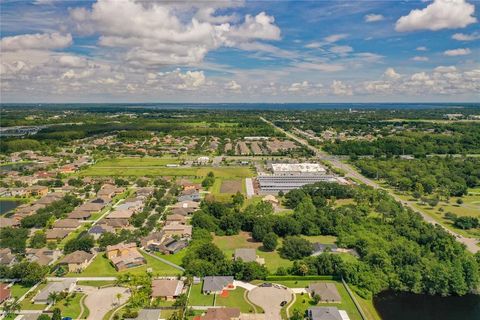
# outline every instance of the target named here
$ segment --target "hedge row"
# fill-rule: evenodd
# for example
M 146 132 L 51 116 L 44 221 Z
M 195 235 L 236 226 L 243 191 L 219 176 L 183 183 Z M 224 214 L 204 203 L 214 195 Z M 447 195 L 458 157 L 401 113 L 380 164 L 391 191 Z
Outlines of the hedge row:
M 290 276 L 286 275 L 288 276 L 267 276 L 266 279 L 268 281 L 291 281 L 312 280 L 340 280 L 340 277 L 334 276 L 323 275 L 319 275 L 315 276 L 316 275 L 308 276 Z

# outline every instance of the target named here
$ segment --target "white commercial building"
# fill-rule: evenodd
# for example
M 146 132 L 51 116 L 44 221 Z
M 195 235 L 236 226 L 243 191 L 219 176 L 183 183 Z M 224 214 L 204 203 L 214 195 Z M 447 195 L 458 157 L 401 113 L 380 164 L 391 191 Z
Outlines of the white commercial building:
M 306 173 L 325 174 L 326 170 L 324 167 L 317 163 L 271 163 L 273 174 L 293 174 Z

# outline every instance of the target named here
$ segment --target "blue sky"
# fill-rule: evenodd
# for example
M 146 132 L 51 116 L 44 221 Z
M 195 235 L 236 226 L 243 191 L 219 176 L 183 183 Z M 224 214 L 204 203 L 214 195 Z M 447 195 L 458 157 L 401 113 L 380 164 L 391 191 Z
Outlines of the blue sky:
M 0 1 L 2 102 L 302 102 L 339 102 L 478 101 L 480 89 L 480 36 L 478 2 L 463 0 L 401 1 L 274 1 L 138 2 L 133 0 L 63 1 L 54 0 L 12 1 Z

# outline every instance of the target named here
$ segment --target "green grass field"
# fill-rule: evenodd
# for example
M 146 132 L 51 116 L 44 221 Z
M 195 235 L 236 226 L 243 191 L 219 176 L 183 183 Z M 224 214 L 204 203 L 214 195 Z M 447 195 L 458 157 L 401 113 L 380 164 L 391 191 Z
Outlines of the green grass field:
M 317 243 L 316 242 L 324 244 L 334 244 L 338 237 L 325 235 L 313 236 L 308 236 L 302 235 L 301 237 L 313 243 Z
M 164 167 L 168 164 L 177 164 L 181 163 L 182 159 L 178 158 L 160 157 L 146 157 L 142 158 L 138 157 L 132 157 L 130 158 L 120 158 L 104 160 L 100 161 L 94 165 L 97 167 L 137 167 L 148 166 L 146 167 L 155 166 L 159 166 Z
M 175 254 L 165 255 L 158 252 L 154 252 L 154 254 L 158 256 L 175 264 L 180 265 L 182 264 L 182 260 L 185 255 L 186 255 L 187 251 L 187 249 L 184 249 Z
M 80 301 L 84 294 L 76 293 L 72 293 L 70 296 L 57 302 L 54 306 L 53 308 L 57 308 L 61 309 L 62 317 L 70 317 L 74 319 L 75 319 L 79 318 L 81 310 L 80 304 L 82 303 Z
M 217 306 L 234 307 L 239 308 L 242 313 L 250 313 L 254 312 L 253 308 L 245 299 L 245 294 L 246 290 L 238 287 L 234 290 L 228 290 L 228 297 L 222 297 L 221 295 L 217 295 L 215 305 Z
M 143 255 L 148 263 L 142 266 L 132 268 L 118 272 L 111 264 L 109 259 L 106 258 L 103 254 L 99 254 L 91 264 L 81 273 L 68 273 L 66 277 L 102 277 L 115 276 L 126 273 L 135 274 L 144 274 L 148 268 L 152 268 L 154 274 L 163 275 L 177 275 L 182 272 L 170 266 L 145 254 Z
M 42 283 L 34 290 L 28 294 L 25 298 L 20 304 L 21 309 L 24 310 L 41 310 L 45 309 L 46 305 L 47 304 L 34 304 L 31 300 L 32 298 L 36 296 L 39 291 L 43 289 L 47 285 L 46 283 Z
M 188 305 L 193 306 L 213 306 L 214 299 L 214 295 L 213 294 L 209 295 L 203 295 L 201 291 L 202 287 L 202 283 L 198 284 L 192 285 L 189 298 Z
M 115 284 L 115 281 L 101 280 L 102 281 L 84 280 L 79 280 L 81 281 L 77 281 L 77 285 L 88 286 L 97 287 L 101 287 Z
M 233 258 L 233 254 L 235 249 L 240 248 L 252 248 L 256 249 L 257 255 L 265 259 L 265 265 L 270 272 L 274 272 L 281 266 L 287 268 L 292 265 L 292 261 L 287 260 L 280 257 L 277 251 L 271 252 L 267 252 L 260 250 L 262 244 L 259 242 L 254 242 L 250 237 L 249 233 L 242 232 L 238 235 L 228 236 L 214 236 L 214 242 L 225 254 L 229 258 Z M 281 239 L 279 239 L 279 248 L 281 245 Z
M 17 299 L 23 296 L 30 288 L 31 287 L 24 287 L 23 285 L 16 283 L 11 288 L 11 295 L 15 298 Z

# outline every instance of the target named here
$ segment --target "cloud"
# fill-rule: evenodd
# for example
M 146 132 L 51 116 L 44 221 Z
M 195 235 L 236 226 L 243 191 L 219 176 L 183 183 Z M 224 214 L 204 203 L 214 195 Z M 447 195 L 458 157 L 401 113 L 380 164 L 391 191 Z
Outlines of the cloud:
M 179 89 L 194 90 L 201 86 L 205 84 L 205 77 L 203 71 L 188 71 L 184 74 L 183 74 L 179 72 L 178 75 L 183 82 L 183 83 L 179 84 L 178 87 Z
M 318 42 L 311 42 L 307 44 L 306 43 L 305 48 L 313 49 L 320 48 L 322 45 L 322 43 Z
M 345 54 L 353 51 L 353 48 L 349 46 L 345 45 L 346 46 L 334 46 L 329 49 L 331 52 L 339 54 Z
M 331 43 L 336 42 L 343 39 L 347 38 L 349 36 L 346 34 L 335 34 L 328 36 L 324 38 L 324 41 L 328 42 L 326 43 Z
M 364 21 L 369 23 L 372 22 L 376 22 L 384 20 L 386 18 L 383 15 L 379 14 L 368 14 L 364 16 Z
M 240 86 L 242 85 L 238 84 L 235 80 L 233 80 L 229 82 L 225 85 L 226 90 L 227 89 L 233 91 L 240 91 L 242 87 Z
M 345 96 L 351 96 L 353 93 L 351 86 L 348 85 L 339 80 L 333 80 L 333 81 L 330 87 L 334 95 Z
M 230 47 L 239 48 L 250 47 L 262 40 L 276 41 L 281 39 L 281 30 L 275 24 L 275 19 L 264 12 L 254 15 L 245 15 L 243 22 L 233 23 L 231 17 L 214 15 L 218 7 L 236 6 L 236 3 L 226 2 L 215 3 L 153 2 L 143 2 L 131 0 L 120 1 L 112 0 L 100 0 L 93 4 L 91 10 L 81 8 L 71 9 L 70 15 L 80 31 L 100 33 L 98 45 L 114 49 L 122 55 L 126 61 L 134 65 L 149 65 L 153 66 L 178 65 L 196 65 L 203 61 L 207 53 L 221 47 Z M 257 45 L 258 50 L 269 47 L 266 43 L 264 47 Z M 208 5 L 212 7 L 203 7 Z
M 335 63 L 312 62 L 311 62 L 301 62 L 294 65 L 297 67 L 301 69 L 312 71 L 334 72 L 341 71 L 345 69 L 343 65 Z
M 467 55 L 471 53 L 471 50 L 467 48 L 460 48 L 456 49 L 448 50 L 444 51 L 444 55 L 449 56 L 460 56 Z
M 429 60 L 429 58 L 424 56 L 416 56 L 412 58 L 413 61 L 422 62 L 430 61 Z
M 408 15 L 400 17 L 397 21 L 394 29 L 399 32 L 403 32 L 421 30 L 428 30 L 435 31 L 445 29 L 463 28 L 477 21 L 474 15 L 475 6 L 463 0 L 434 0 L 434 2 L 430 4 L 425 8 L 412 10 Z
M 2 51 L 9 51 L 32 50 L 48 50 L 64 48 L 70 46 L 72 43 L 72 38 L 71 34 L 63 35 L 59 33 L 39 33 L 35 34 L 26 34 L 14 36 L 6 37 L 2 38 L 0 42 L 0 47 Z
M 479 32 L 475 32 L 470 34 L 456 33 L 452 36 L 452 39 L 460 41 L 472 41 L 480 39 L 480 34 Z
M 427 47 L 423 46 L 420 46 L 415 49 L 418 51 L 427 51 L 428 50 Z
M 394 68 L 388 67 L 384 73 L 384 77 L 388 78 L 389 79 L 397 79 L 401 78 L 401 75 L 396 72 Z

